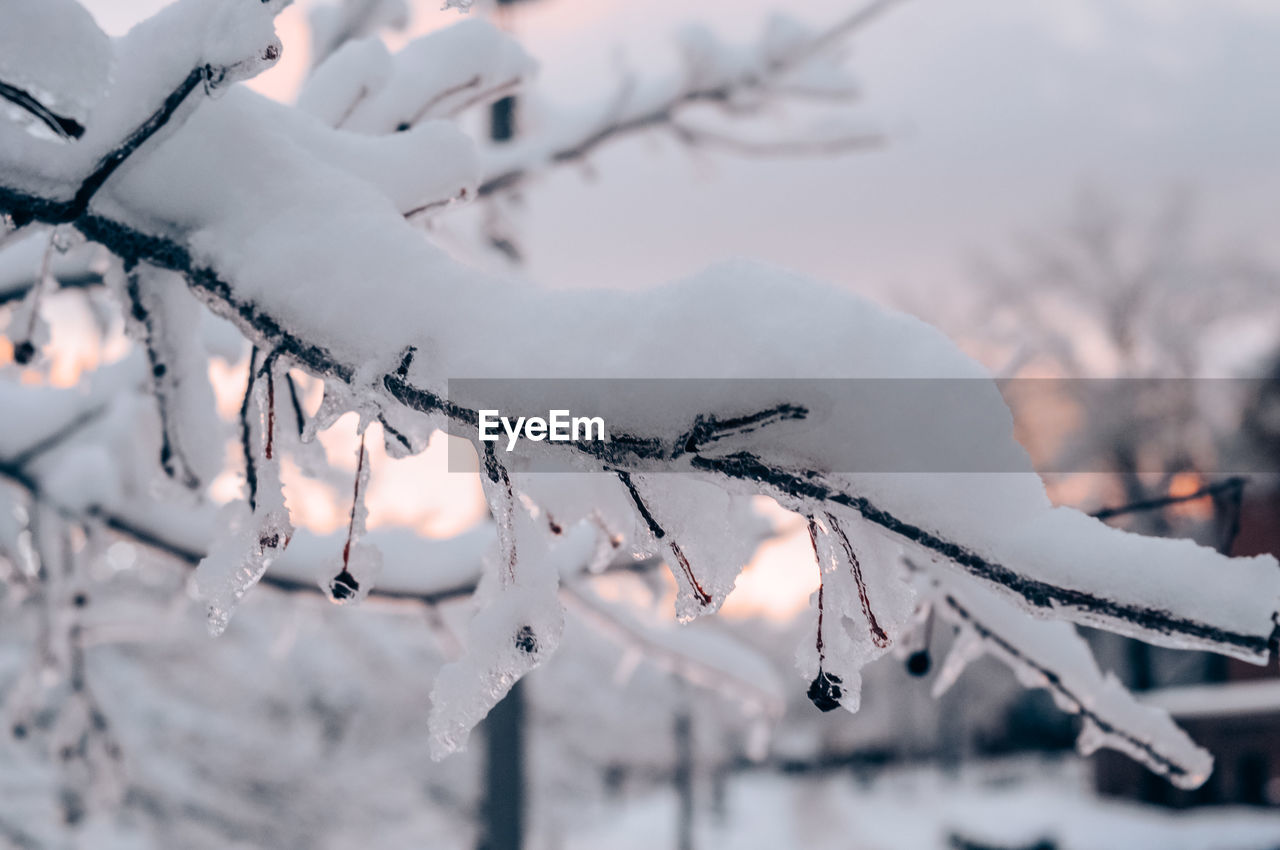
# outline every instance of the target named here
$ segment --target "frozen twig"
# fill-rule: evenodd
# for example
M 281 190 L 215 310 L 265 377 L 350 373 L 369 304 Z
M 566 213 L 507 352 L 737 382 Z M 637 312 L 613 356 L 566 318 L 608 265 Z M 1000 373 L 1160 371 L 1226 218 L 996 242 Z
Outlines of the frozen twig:
M 81 138 L 85 128 L 73 118 L 57 114 L 24 89 L 0 80 L 0 97 L 18 106 L 41 121 L 47 128 L 62 138 L 68 140 Z
M 591 125 L 582 135 L 547 146 L 537 140 L 517 147 L 514 160 L 504 156 L 499 167 L 486 175 L 477 189 L 480 197 L 513 190 L 538 171 L 548 166 L 581 161 L 611 139 L 667 126 L 684 142 L 713 145 L 751 155 L 800 155 L 831 154 L 871 149 L 884 143 L 879 134 L 847 134 L 823 140 L 806 141 L 801 139 L 755 142 L 699 128 L 684 122 L 680 117 L 688 107 L 711 104 L 731 109 L 742 94 L 753 92 L 785 96 L 790 91 L 784 80 L 787 73 L 847 38 L 851 34 L 869 24 L 902 0 L 875 0 L 780 55 L 769 58 L 762 66 L 742 69 L 727 77 L 699 80 L 695 74 L 690 81 L 656 102 L 635 95 L 636 80 L 627 78 L 607 111 L 608 120 Z

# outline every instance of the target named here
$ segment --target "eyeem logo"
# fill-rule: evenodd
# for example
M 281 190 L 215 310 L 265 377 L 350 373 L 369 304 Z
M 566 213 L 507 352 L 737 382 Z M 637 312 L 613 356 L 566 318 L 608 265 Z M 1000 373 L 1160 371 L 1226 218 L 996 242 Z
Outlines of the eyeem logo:
M 568 409 L 549 410 L 547 418 L 537 417 L 518 417 L 514 422 L 495 409 L 481 409 L 479 413 L 478 429 L 480 441 L 498 442 L 504 432 L 507 438 L 506 451 L 513 451 L 516 444 L 522 438 L 534 441 L 548 440 L 554 442 L 603 441 L 607 439 L 603 417 L 586 417 L 572 416 Z

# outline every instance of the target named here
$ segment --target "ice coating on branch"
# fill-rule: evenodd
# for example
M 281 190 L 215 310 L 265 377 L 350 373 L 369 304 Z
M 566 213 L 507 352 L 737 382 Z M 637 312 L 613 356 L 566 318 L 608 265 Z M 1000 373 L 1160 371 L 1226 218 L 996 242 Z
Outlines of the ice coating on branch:
M 860 706 L 862 667 L 888 652 L 912 621 L 915 593 L 903 580 L 899 570 L 900 545 L 853 516 L 827 513 L 815 518 L 810 526 L 815 558 L 821 577 L 821 590 L 813 595 L 809 635 L 799 646 L 796 658 L 800 674 L 811 684 L 810 697 L 823 711 L 839 706 L 855 713 Z
M 93 106 L 102 95 L 111 79 L 113 57 L 109 39 L 97 26 L 88 10 L 75 0 L 0 0 L 0 80 L 24 90 L 54 112 L 85 123 Z
M 190 490 L 200 490 L 223 468 L 225 435 L 218 416 L 202 340 L 190 330 L 200 326 L 202 308 L 177 275 L 147 266 L 141 266 L 130 273 L 121 294 L 124 303 L 130 304 L 128 327 L 147 353 L 152 389 L 156 401 L 161 433 L 161 467 L 168 476 Z
M 676 616 L 682 623 L 717 610 L 733 588 L 738 576 L 756 548 L 757 538 L 743 532 L 749 525 L 750 506 L 748 500 L 726 492 L 713 484 L 690 477 L 658 474 L 650 476 L 634 475 L 634 485 L 665 536 L 659 538 L 650 530 L 640 539 L 647 540 L 646 547 L 662 554 L 677 582 Z
M 362 432 L 357 455 L 357 463 L 351 508 L 346 540 L 343 547 L 340 567 L 334 575 L 321 585 L 332 601 L 338 604 L 358 602 L 367 596 L 381 572 L 382 556 L 377 547 L 364 541 L 368 514 L 366 496 L 371 469 L 368 461 L 366 447 L 366 432 Z
M 1109 672 L 1103 673 L 1074 627 L 1067 623 L 1033 619 L 975 582 L 932 564 L 914 565 L 921 592 L 932 601 L 938 614 L 959 629 L 949 654 L 935 680 L 933 690 L 935 697 L 946 691 L 967 665 L 988 653 L 1010 667 L 1024 687 L 1047 689 L 1060 710 L 1083 716 L 1077 747 L 1086 756 L 1104 746 L 1124 753 L 1181 788 L 1197 788 L 1208 778 L 1214 762 L 1208 752 L 1195 745 L 1162 709 L 1141 703 Z
M 247 500 L 230 502 L 220 513 L 217 534 L 206 557 L 201 560 L 196 571 L 197 590 L 207 604 L 207 624 L 211 635 L 218 636 L 225 630 L 238 603 L 289 545 L 294 529 L 284 499 L 280 475 L 280 456 L 272 447 L 274 441 L 273 388 L 277 364 L 269 363 L 261 370 L 256 356 L 250 363 L 249 405 L 245 412 L 248 429 L 245 449 L 253 456 L 246 459 L 247 479 Z
M 472 729 L 523 675 L 554 653 L 564 629 L 564 610 L 558 598 L 560 561 L 582 562 L 590 556 L 590 535 L 576 534 L 550 548 L 536 518 L 524 509 L 512 511 L 510 535 L 517 540 L 521 553 L 519 568 L 512 579 L 506 578 L 508 564 L 500 557 L 485 575 L 485 586 L 477 593 L 479 607 L 467 627 L 465 656 L 445 666 L 437 676 L 432 689 L 429 723 L 430 745 L 433 758 L 440 759 L 464 747 Z
M 287 512 L 281 507 L 261 508 L 251 513 L 246 502 L 233 502 L 225 506 L 220 517 L 219 532 L 206 556 L 197 567 L 196 578 L 198 592 L 206 603 L 207 623 L 210 634 L 216 637 L 224 632 L 237 605 L 251 587 L 257 583 L 276 558 L 283 552 L 293 531 Z

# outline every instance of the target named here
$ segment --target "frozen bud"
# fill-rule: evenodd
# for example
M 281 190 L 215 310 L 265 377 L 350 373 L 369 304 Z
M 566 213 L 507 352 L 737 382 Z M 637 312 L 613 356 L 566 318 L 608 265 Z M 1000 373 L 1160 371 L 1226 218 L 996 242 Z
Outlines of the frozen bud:
M 844 693 L 841 677 L 820 670 L 810 686 L 807 695 L 813 704 L 823 712 L 829 712 L 839 707 Z
M 351 544 L 341 570 L 323 585 L 330 600 L 336 604 L 347 604 L 359 601 L 367 596 L 381 570 L 382 564 L 381 552 L 374 546 L 362 540 Z
M 328 588 L 331 599 L 336 602 L 343 603 L 355 597 L 360 587 L 358 580 L 345 568 L 336 576 L 330 580 Z

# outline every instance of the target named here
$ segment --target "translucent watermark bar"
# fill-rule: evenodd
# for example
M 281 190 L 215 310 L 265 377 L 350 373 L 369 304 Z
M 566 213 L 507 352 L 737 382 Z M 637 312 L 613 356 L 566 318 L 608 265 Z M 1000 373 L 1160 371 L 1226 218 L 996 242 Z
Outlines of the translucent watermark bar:
M 616 466 L 653 472 L 688 470 L 691 457 L 746 453 L 785 459 L 797 468 L 834 473 L 1017 473 L 1033 469 L 1044 474 L 1099 473 L 1161 473 L 1184 469 L 1208 475 L 1280 473 L 1280 381 L 1259 379 L 889 379 L 474 379 L 449 381 L 448 400 L 476 412 L 474 426 L 451 425 L 451 432 L 472 445 L 452 441 L 450 471 L 475 471 L 476 451 L 492 453 L 506 468 L 523 472 L 588 472 Z

